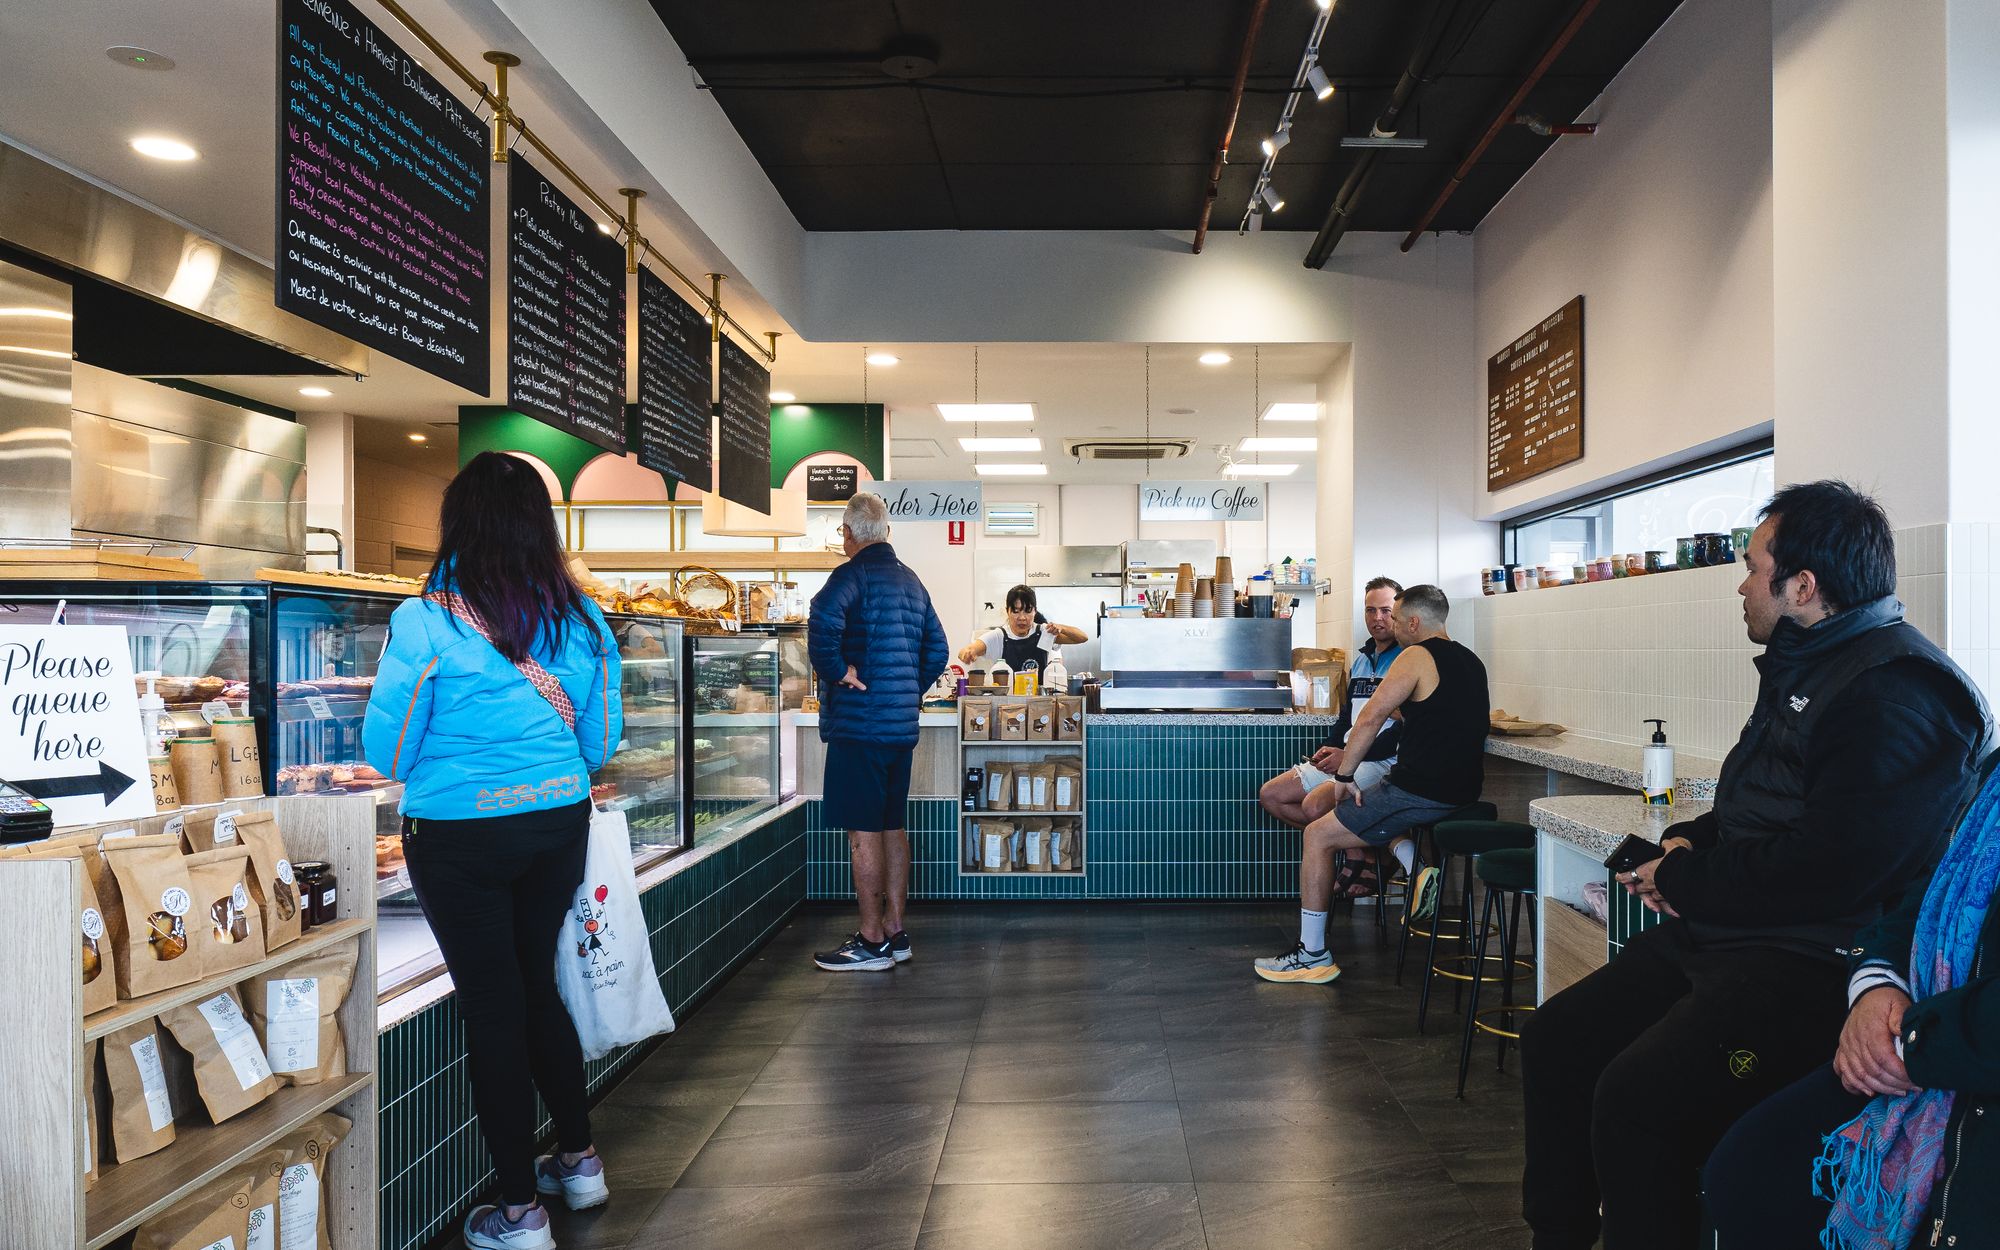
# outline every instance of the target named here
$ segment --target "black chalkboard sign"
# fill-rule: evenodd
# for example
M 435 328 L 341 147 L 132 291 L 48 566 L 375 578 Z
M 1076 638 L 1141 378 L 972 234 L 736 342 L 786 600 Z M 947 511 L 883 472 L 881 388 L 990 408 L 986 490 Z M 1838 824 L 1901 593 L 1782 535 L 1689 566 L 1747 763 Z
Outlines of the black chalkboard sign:
M 638 276 L 638 401 L 629 408 L 630 445 L 640 464 L 669 478 L 707 489 L 711 486 L 712 442 L 713 347 L 710 324 L 704 312 L 674 295 L 665 282 L 643 267 Z
M 771 439 L 768 370 L 757 363 L 750 353 L 725 337 L 720 344 L 720 433 L 718 491 L 725 498 L 767 514 L 771 508 Z
M 807 498 L 809 502 L 844 502 L 852 499 L 858 490 L 858 471 L 855 465 L 822 465 L 807 465 Z
M 615 453 L 625 450 L 625 248 L 612 237 L 601 232 L 593 218 L 561 192 L 517 153 L 509 161 L 508 406 Z
M 1492 491 L 1583 458 L 1584 450 L 1583 358 L 1583 298 L 1580 294 L 1492 357 L 1488 364 L 1488 491 Z
M 279 0 L 276 306 L 483 396 L 490 392 L 490 191 L 487 125 L 345 0 Z

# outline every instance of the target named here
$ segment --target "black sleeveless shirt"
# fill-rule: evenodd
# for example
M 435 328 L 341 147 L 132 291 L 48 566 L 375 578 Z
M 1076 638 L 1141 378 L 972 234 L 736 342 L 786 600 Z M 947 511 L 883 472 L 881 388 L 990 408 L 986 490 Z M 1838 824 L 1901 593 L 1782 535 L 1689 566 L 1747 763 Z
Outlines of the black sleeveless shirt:
M 1483 759 L 1490 712 L 1486 669 L 1474 652 L 1458 643 L 1442 637 L 1415 643 L 1429 653 L 1439 674 L 1439 683 L 1427 699 L 1403 703 L 1397 761 L 1389 774 L 1388 783 L 1410 794 L 1436 802 L 1458 805 L 1477 801 L 1483 786 Z

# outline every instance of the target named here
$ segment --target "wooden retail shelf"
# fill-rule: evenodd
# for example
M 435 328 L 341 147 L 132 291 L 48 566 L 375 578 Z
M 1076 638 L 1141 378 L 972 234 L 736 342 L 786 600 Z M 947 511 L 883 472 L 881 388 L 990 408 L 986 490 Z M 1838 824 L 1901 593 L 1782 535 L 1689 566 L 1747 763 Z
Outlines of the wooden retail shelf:
M 987 809 L 968 811 L 961 809 L 960 819 L 1000 819 L 1004 818 L 1055 819 L 1081 819 L 1085 813 L 1078 811 L 1026 811 Z
M 184 986 L 121 1002 L 84 1018 L 84 1038 L 86 1042 L 160 1015 L 174 1008 L 209 997 L 225 988 L 372 931 L 370 920 L 348 919 L 315 929 L 261 961 L 210 976 Z
M 0 577 L 38 580 L 203 581 L 199 567 L 186 559 L 146 555 L 124 551 L 83 548 L 0 548 Z
M 319 1114 L 337 1107 L 373 1083 L 374 1073 L 360 1073 L 314 1085 L 285 1087 L 258 1105 L 219 1125 L 176 1125 L 176 1140 L 165 1149 L 124 1164 L 106 1166 L 86 1198 L 86 1250 L 96 1250 L 169 1208 Z
M 396 581 L 383 581 L 334 572 L 307 572 L 264 568 L 256 571 L 255 575 L 257 579 L 278 584 L 319 589 L 335 589 L 407 597 L 421 593 L 421 584 L 410 580 Z

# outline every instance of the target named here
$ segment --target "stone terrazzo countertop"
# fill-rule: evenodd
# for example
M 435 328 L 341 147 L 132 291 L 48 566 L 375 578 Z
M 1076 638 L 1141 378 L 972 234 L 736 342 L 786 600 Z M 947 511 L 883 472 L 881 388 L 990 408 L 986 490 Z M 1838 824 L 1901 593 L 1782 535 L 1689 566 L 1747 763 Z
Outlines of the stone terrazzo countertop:
M 1692 819 L 1712 809 L 1712 802 L 1683 801 L 1670 808 L 1645 806 L 1634 796 L 1563 796 L 1532 800 L 1529 806 L 1530 823 L 1541 831 L 1566 842 L 1600 861 L 1607 856 L 1628 836 L 1636 835 L 1657 843 L 1669 825 Z
M 1489 754 L 1636 791 L 1641 787 L 1642 746 L 1569 734 L 1545 737 L 1510 737 L 1493 734 L 1485 742 Z M 1712 800 L 1721 761 L 1676 751 L 1676 797 L 1691 800 Z
M 1295 724 L 1301 726 L 1330 727 L 1338 723 L 1339 716 L 1327 714 L 1303 714 L 1279 712 L 1213 712 L 1151 713 L 1103 712 L 1089 714 L 1086 724 L 1117 725 L 1200 725 L 1223 727 L 1232 725 L 1263 726 Z

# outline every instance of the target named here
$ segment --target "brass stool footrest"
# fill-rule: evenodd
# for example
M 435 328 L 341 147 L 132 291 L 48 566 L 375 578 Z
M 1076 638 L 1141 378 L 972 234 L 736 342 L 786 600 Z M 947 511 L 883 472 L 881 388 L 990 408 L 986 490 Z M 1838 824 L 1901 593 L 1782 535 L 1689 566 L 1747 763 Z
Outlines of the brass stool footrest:
M 1430 970 L 1439 977 L 1467 983 L 1477 980 L 1484 984 L 1496 984 L 1504 980 L 1519 982 L 1526 980 L 1531 976 L 1534 969 L 1533 961 L 1517 957 L 1513 962 L 1516 970 L 1509 976 L 1487 972 L 1483 966 L 1480 973 L 1476 977 L 1469 972 L 1455 970 L 1451 965 L 1470 965 L 1474 959 L 1473 954 L 1443 956 Z M 1502 954 L 1491 953 L 1482 957 L 1486 964 L 1502 964 L 1506 961 Z
M 1518 1040 L 1520 1035 L 1518 1031 L 1508 1030 L 1486 1022 L 1483 1017 L 1496 1014 L 1532 1012 L 1537 1009 L 1531 1005 L 1505 1005 L 1481 1009 L 1475 1013 L 1473 1024 L 1475 1030 L 1493 1036 L 1514 1040 Z

